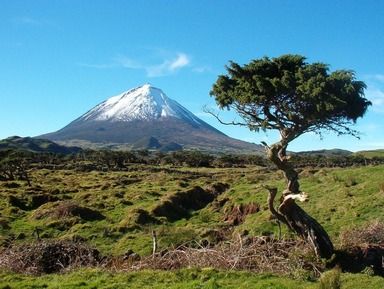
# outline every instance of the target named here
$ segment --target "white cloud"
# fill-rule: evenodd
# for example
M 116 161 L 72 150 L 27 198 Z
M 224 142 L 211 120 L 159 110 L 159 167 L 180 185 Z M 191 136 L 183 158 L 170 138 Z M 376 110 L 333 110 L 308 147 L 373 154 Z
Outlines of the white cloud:
M 169 68 L 172 72 L 173 71 L 188 65 L 190 63 L 190 59 L 189 58 L 186 54 L 182 53 L 179 53 L 177 56 L 177 58 L 170 62 Z
M 156 77 L 163 76 L 171 74 L 184 67 L 190 64 L 190 58 L 184 53 L 178 53 L 176 57 L 172 59 L 168 59 L 164 60 L 161 64 L 145 67 L 146 72 L 148 77 Z
M 111 63 L 101 64 L 96 64 L 78 63 L 79 66 L 98 69 L 121 68 L 144 70 L 148 77 L 159 77 L 168 75 L 172 74 L 185 67 L 189 65 L 191 61 L 189 56 L 184 53 L 177 53 L 174 57 L 165 59 L 159 64 L 146 64 L 123 55 L 120 55 L 112 59 Z

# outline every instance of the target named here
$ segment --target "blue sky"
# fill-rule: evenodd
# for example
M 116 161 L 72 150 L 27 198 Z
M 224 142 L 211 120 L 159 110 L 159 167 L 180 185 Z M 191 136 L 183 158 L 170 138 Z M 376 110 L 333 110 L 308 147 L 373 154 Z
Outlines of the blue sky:
M 106 98 L 148 82 L 161 89 L 169 96 L 212 125 L 233 137 L 257 143 L 264 141 L 271 143 L 278 139 L 276 133 L 253 133 L 244 128 L 219 125 L 215 119 L 203 113 L 203 106 L 215 107 L 214 100 L 209 96 L 209 92 L 218 75 L 226 72 L 224 67 L 230 59 L 243 65 L 253 59 L 265 56 L 273 57 L 288 53 L 302 54 L 307 57 L 309 62 L 318 61 L 329 63 L 331 70 L 350 69 L 356 71 L 357 78 L 367 83 L 366 95 L 373 103 L 365 117 L 359 120 L 354 128 L 363 132 L 360 140 L 348 136 L 338 137 L 327 133 L 321 141 L 317 135 L 307 134 L 294 141 L 288 148 L 295 151 L 328 148 L 341 148 L 355 150 L 384 148 L 384 16 L 384 1 L 364 0 L 349 1 L 343 0 L 336 1 L 216 0 L 145 0 L 141 1 L 117 0 L 36 0 L 32 1 L 0 0 L 0 139 L 13 135 L 33 136 L 58 130 Z M 223 111 L 220 116 L 228 120 L 235 118 L 234 114 Z

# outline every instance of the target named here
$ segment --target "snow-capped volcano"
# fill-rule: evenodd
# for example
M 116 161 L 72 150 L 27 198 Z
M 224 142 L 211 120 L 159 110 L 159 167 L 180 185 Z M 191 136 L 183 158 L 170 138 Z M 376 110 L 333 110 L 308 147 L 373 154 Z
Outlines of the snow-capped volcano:
M 167 95 L 160 89 L 154 87 L 149 84 L 145 84 L 145 85 L 132 89 L 116 96 L 111 97 L 98 105 L 82 116 L 79 120 L 112 121 L 155 120 L 160 118 L 169 117 L 173 117 L 199 123 L 202 121 L 195 116 L 177 102 L 167 97 Z
M 231 138 L 204 122 L 177 102 L 168 97 L 161 89 L 146 84 L 107 99 L 61 129 L 55 132 L 46 134 L 38 137 L 55 141 L 60 143 L 86 147 L 104 147 L 150 149 L 173 150 L 184 148 L 191 148 L 212 151 L 254 151 L 260 150 L 259 146 Z

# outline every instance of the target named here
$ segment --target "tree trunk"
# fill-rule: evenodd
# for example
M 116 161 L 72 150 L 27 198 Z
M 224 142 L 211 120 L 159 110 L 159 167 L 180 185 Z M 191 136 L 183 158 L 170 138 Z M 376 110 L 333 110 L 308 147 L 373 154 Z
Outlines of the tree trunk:
M 288 142 L 284 139 L 279 142 L 267 148 L 267 153 L 268 157 L 279 169 L 283 171 L 287 184 L 287 189 L 283 191 L 279 206 L 277 211 L 274 209 L 273 202 L 277 192 L 277 189 L 269 189 L 269 208 L 273 215 L 280 221 L 286 224 L 290 229 L 298 234 L 302 238 L 312 245 L 317 255 L 323 258 L 330 258 L 333 253 L 333 245 L 328 235 L 321 225 L 313 218 L 304 211 L 301 207 L 296 204 L 295 198 L 305 202 L 306 198 L 305 193 L 301 192 L 298 180 L 298 175 L 293 166 L 288 160 L 286 153 Z

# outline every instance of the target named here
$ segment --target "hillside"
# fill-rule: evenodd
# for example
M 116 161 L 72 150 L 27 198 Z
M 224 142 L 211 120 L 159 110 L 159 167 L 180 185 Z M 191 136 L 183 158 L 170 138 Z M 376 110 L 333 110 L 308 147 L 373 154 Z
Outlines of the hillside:
M 380 157 L 384 157 L 384 149 L 376 149 L 378 150 L 373 150 L 359 151 L 354 154 L 357 155 L 362 156 L 368 158 Z
M 236 168 L 199 168 L 135 164 L 130 164 L 124 169 L 106 171 L 93 169 L 90 163 L 79 163 L 75 166 L 53 170 L 36 167 L 29 171 L 32 187 L 24 181 L 0 181 L 0 244 L 3 250 L 11 244 L 29 248 L 26 244 L 34 244 L 38 238 L 45 242 L 52 241 L 84 242 L 99 251 L 102 256 L 126 256 L 127 260 L 141 256 L 141 266 L 145 266 L 145 256 L 150 256 L 152 251 L 152 232 L 156 232 L 158 243 L 158 252 L 164 252 L 184 244 L 194 244 L 198 246 L 224 246 L 227 241 L 238 245 L 240 235 L 244 242 L 258 242 L 259 238 L 278 238 L 278 226 L 271 218 L 266 203 L 267 194 L 263 185 L 285 187 L 279 173 L 266 167 L 251 166 Z M 384 206 L 382 173 L 384 165 L 338 169 L 324 168 L 320 169 L 312 168 L 302 170 L 300 174 L 302 187 L 309 194 L 310 202 L 299 204 L 321 223 L 328 232 L 337 248 L 344 248 L 352 237 L 356 228 L 367 228 L 376 222 L 384 222 L 381 208 Z M 312 271 L 298 267 L 293 271 L 287 269 L 283 275 L 292 280 L 292 288 L 306 288 L 301 278 L 317 279 Z M 295 264 L 312 257 L 306 257 L 292 251 L 286 258 Z M 208 279 L 223 278 L 218 284 L 233 284 L 215 271 L 209 271 Z M 295 243 L 281 243 L 285 250 L 296 250 L 302 246 Z M 342 275 L 344 279 L 352 284 L 358 279 L 352 275 Z M 283 227 L 283 240 L 289 241 L 293 236 Z M 49 277 L 40 279 L 29 279 L 28 284 L 38 284 Z M 181 271 L 187 274 L 205 275 L 199 271 Z M 253 271 L 268 273 L 270 269 L 253 269 Z M 143 276 L 131 275 L 141 284 Z M 273 270 L 280 270 L 284 264 L 277 263 Z M 296 270 L 302 270 L 299 280 L 295 274 Z M 272 281 L 279 285 L 284 279 Z M 91 277 L 93 271 L 83 273 Z M 78 278 L 74 272 L 69 278 Z M 238 278 L 251 278 L 243 276 L 239 273 Z M 321 270 L 321 264 L 313 263 Z M 378 282 L 373 278 L 366 282 Z M 164 273 L 158 273 L 161 280 Z M 184 282 L 191 282 L 186 276 Z M 129 265 L 122 262 L 120 267 Z M 235 248 L 229 249 L 238 254 Z M 112 278 L 122 278 L 116 275 Z
M 77 153 L 82 150 L 77 147 L 71 147 L 60 145 L 54 142 L 44 139 L 42 139 L 27 137 L 12 136 L 2 140 L 0 140 L 0 150 L 11 150 L 24 151 L 36 153 L 40 153 L 42 152 L 46 153 L 65 154 Z
M 2 235 L 3 242 L 10 236 L 24 235 L 21 239 L 32 240 L 33 228 L 40 227 L 43 238 L 81 238 L 98 246 L 105 253 L 122 254 L 128 247 L 141 254 L 151 252 L 151 236 L 147 233 L 148 226 L 161 228 L 161 247 L 166 248 L 179 238 L 178 243 L 194 239 L 199 239 L 209 230 L 214 230 L 229 224 L 224 220 L 230 208 L 242 204 L 257 203 L 259 208 L 256 213 L 245 217 L 243 222 L 231 228 L 237 231 L 247 230 L 252 234 L 276 234 L 277 226 L 269 220 L 269 211 L 264 206 L 267 195 L 262 186 L 266 184 L 283 188 L 284 185 L 279 173 L 258 167 L 238 168 L 176 168 L 140 165 L 132 165 L 128 171 L 101 172 L 93 171 L 80 173 L 75 170 L 59 170 L 55 171 L 43 169 L 30 171 L 30 177 L 35 180 L 31 188 L 23 181 L 1 182 L 1 214 L 3 221 L 9 225 Z M 378 219 L 382 220 L 381 207 L 384 203 L 381 173 L 384 167 L 380 166 L 338 169 L 303 170 L 301 174 L 302 189 L 310 194 L 310 201 L 301 205 L 320 221 L 335 240 L 339 239 L 339 233 L 349 228 L 363 225 L 366 221 Z M 191 205 L 175 204 L 175 208 L 160 212 L 161 206 L 180 194 L 200 196 L 205 199 L 204 194 L 217 194 L 217 200 L 209 198 L 196 208 Z M 98 213 L 101 219 L 67 215 L 68 218 L 55 218 L 54 211 L 59 207 L 70 209 L 71 204 L 91 209 Z M 102 231 L 111 231 L 111 236 L 103 237 Z M 150 216 L 148 220 L 141 222 L 142 214 Z M 332 194 L 332 204 L 328 202 Z
M 347 150 L 339 149 L 325 149 L 321 150 L 305 151 L 302 151 L 294 153 L 294 154 L 301 155 L 314 155 L 327 157 L 332 156 L 348 156 L 352 154 L 352 152 Z

